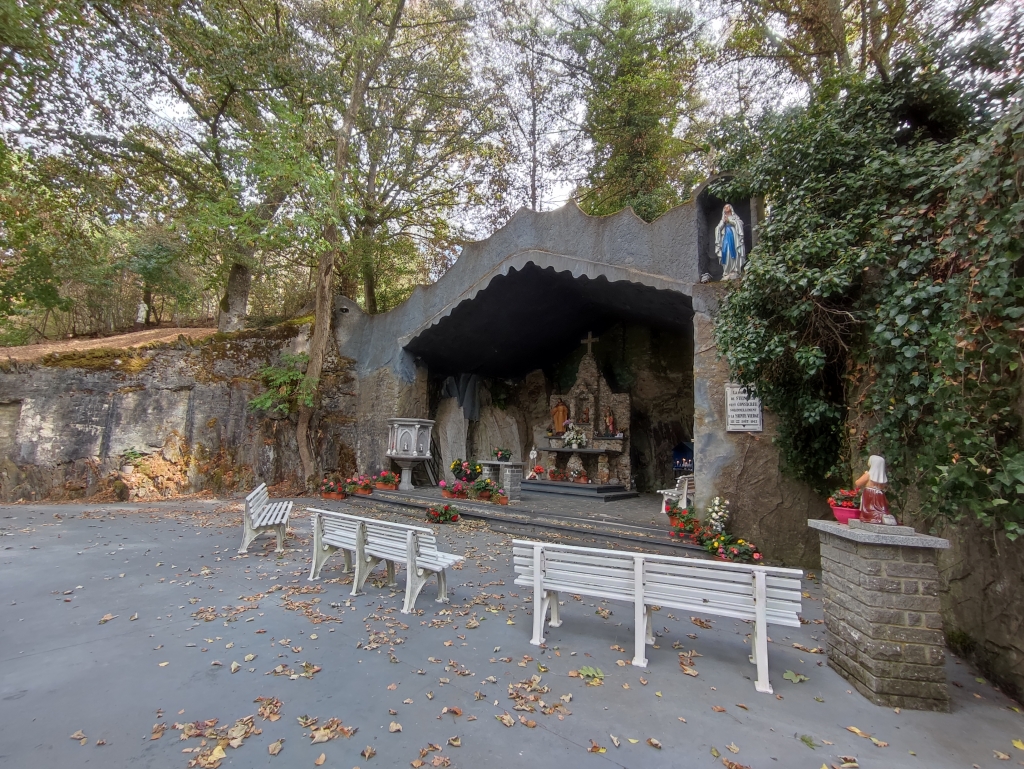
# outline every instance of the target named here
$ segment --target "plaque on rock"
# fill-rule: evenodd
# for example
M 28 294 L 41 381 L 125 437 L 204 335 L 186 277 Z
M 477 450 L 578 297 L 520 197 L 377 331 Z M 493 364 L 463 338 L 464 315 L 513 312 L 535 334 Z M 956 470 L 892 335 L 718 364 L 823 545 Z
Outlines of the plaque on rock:
M 762 418 L 762 408 L 760 399 L 749 395 L 747 389 L 738 385 L 726 384 L 727 432 L 759 432 L 763 431 Z

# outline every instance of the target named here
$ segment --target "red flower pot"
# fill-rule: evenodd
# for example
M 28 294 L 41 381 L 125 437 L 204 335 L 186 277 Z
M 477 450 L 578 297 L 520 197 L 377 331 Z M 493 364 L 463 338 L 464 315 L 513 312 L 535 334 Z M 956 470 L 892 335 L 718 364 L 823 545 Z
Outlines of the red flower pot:
M 347 498 L 347 494 L 342 492 L 322 492 L 321 495 L 322 499 L 333 500 L 343 500 Z
M 442 489 L 441 492 L 443 498 L 455 498 L 455 494 L 450 491 L 447 489 Z
M 831 508 L 834 516 L 839 523 L 844 524 L 848 524 L 849 520 L 854 519 L 859 519 L 860 515 L 860 510 L 857 508 L 837 506 L 832 506 Z
M 367 496 L 372 494 L 372 489 L 357 488 L 354 491 L 355 494 L 362 495 L 367 495 Z
M 491 491 L 482 491 L 478 493 L 478 499 L 483 500 L 490 500 L 491 496 Z
M 509 501 L 508 496 L 498 496 L 496 498 L 497 504 L 502 505 L 508 505 Z
M 398 485 L 386 483 L 378 482 L 375 484 L 377 489 L 384 490 L 396 490 Z

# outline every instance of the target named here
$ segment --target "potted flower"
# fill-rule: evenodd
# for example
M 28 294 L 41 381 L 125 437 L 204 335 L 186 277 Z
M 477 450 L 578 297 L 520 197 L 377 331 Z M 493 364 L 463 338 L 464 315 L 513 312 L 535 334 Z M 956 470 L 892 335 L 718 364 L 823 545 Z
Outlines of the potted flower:
M 320 495 L 323 499 L 340 500 L 344 500 L 347 496 L 344 482 L 332 477 L 325 475 L 321 482 L 319 491 Z
M 502 462 L 512 462 L 512 453 L 510 449 L 498 447 L 492 450 L 492 456 L 495 461 Z
M 439 487 L 443 498 L 454 498 L 454 495 L 449 486 L 446 480 L 441 480 L 439 483 Z
M 348 479 L 346 483 L 346 489 L 349 493 L 363 495 L 368 495 L 372 494 L 373 486 L 373 481 L 369 476 L 363 475 L 357 477 Z
M 574 470 L 571 474 L 571 481 L 577 483 L 581 483 L 585 484 L 589 482 L 587 474 L 585 470 Z
M 468 493 L 467 484 L 461 481 L 456 481 L 451 487 L 450 491 L 453 497 L 456 498 L 464 499 L 468 497 Z
M 504 489 L 498 489 L 492 496 L 492 500 L 497 504 L 502 505 L 508 505 L 509 499 Z
M 860 515 L 860 490 L 855 489 L 851 490 L 839 489 L 830 496 L 828 502 L 837 521 L 842 524 L 846 524 L 852 519 L 859 519 Z
M 563 446 L 575 449 L 580 448 L 585 448 L 587 443 L 586 436 L 582 429 L 575 425 L 572 420 L 565 420 L 564 424 L 565 430 L 562 436 Z
M 548 474 L 549 480 L 554 481 L 566 481 L 566 473 L 556 468 L 548 469 Z
M 542 479 L 546 473 L 546 471 L 544 467 L 540 465 L 535 465 L 529 474 L 526 479 L 529 480 L 538 480 Z
M 457 508 L 448 504 L 437 506 L 430 506 L 427 511 L 427 520 L 431 523 L 454 523 L 459 521 L 459 516 Z
M 494 482 L 489 478 L 479 477 L 471 484 L 471 489 L 474 493 L 475 498 L 482 500 L 489 500 L 494 487 Z
M 482 472 L 482 466 L 474 460 L 464 460 L 458 457 L 450 465 L 450 469 L 456 478 L 465 481 L 471 482 L 477 479 Z
M 396 473 L 389 471 L 383 471 L 375 479 L 375 485 L 377 489 L 386 490 L 393 490 L 397 489 L 399 479 Z

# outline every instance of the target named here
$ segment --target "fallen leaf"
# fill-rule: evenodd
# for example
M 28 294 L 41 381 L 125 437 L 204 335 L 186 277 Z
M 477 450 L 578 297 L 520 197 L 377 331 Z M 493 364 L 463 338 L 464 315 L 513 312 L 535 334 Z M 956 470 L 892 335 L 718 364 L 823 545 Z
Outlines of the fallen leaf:
M 245 662 L 249 662 L 253 661 L 256 657 L 258 655 L 254 654 L 250 653 L 250 654 L 245 655 L 244 660 Z
M 639 679 L 640 683 L 645 686 L 648 684 L 648 680 L 642 677 L 640 678 Z
M 387 686 L 387 690 L 392 691 L 396 690 L 397 689 L 397 685 L 396 683 L 392 683 Z
M 727 750 L 734 754 L 738 754 L 740 748 L 733 743 L 731 743 L 726 745 Z
M 150 740 L 156 740 L 160 739 L 163 735 L 167 728 L 167 724 L 161 722 L 153 725 L 152 732 Z
M 738 762 L 734 762 L 725 757 L 722 757 L 722 762 L 726 769 L 751 769 L 748 766 L 739 764 Z M 827 766 L 825 769 L 829 769 Z
M 118 617 L 120 615 L 114 615 L 109 613 L 105 615 L 99 620 L 98 624 L 104 624 Z
M 588 749 L 588 752 L 595 753 L 606 753 L 606 748 L 599 746 L 595 741 L 591 739 L 591 745 Z
M 708 621 L 698 617 L 691 616 L 690 619 L 692 623 L 704 629 L 712 629 L 712 624 Z
M 448 739 L 447 744 L 453 747 L 461 747 L 461 738 L 457 736 L 453 736 Z
M 858 728 L 853 726 L 848 726 L 847 730 L 861 737 L 869 739 L 870 735 L 864 732 Z
M 402 727 L 400 723 L 392 721 L 389 726 L 389 733 L 396 733 L 402 731 Z
M 712 706 L 712 710 L 715 712 L 726 712 L 726 708 L 720 706 L 714 705 L 716 706 Z
M 616 737 L 613 735 L 609 735 L 610 738 L 614 746 L 618 748 L 620 745 L 620 740 Z
M 138 612 L 134 612 L 129 618 L 129 621 L 134 621 L 138 619 Z
M 521 714 L 519 717 L 520 724 L 521 723 L 528 728 L 535 728 L 537 725 L 536 721 L 530 720 Z
M 325 763 L 326 759 L 326 753 L 321 753 L 319 757 L 314 761 L 314 766 L 321 766 Z
M 510 728 L 514 726 L 515 722 L 511 715 L 505 712 L 501 715 L 497 715 L 494 717 L 506 726 Z
M 683 723 L 687 723 L 685 718 L 683 717 L 678 717 L 678 720 Z
M 372 746 L 368 746 L 359 754 L 368 760 L 376 754 L 376 750 Z
M 745 710 L 749 710 L 749 709 L 746 705 L 741 703 L 737 703 L 736 706 Z
M 230 666 L 230 670 L 232 674 L 237 673 L 241 669 L 241 665 L 235 661 L 233 661 Z
M 160 667 L 164 667 L 169 665 L 169 661 L 165 661 L 165 662 L 158 663 Z
M 656 739 L 652 737 L 646 740 L 647 744 L 657 749 L 662 749 L 662 744 Z
M 1011 760 L 1009 755 L 998 750 L 993 750 L 994 757 L 999 760 Z
M 268 745 L 268 751 L 270 755 L 275 756 L 281 752 L 284 740 L 284 737 Z
M 814 740 L 811 736 L 807 735 L 801 735 L 799 739 L 805 745 L 812 749 L 816 749 L 817 745 L 815 744 Z
M 409 698 L 403 700 L 403 704 L 413 704 L 413 699 Z
M 721 754 L 720 753 L 713 745 L 710 750 L 711 755 L 715 758 L 719 758 Z
M 788 670 L 784 673 L 783 678 L 792 682 L 795 684 L 805 681 L 809 680 L 809 677 L 804 675 L 800 673 L 796 673 L 792 670 Z
M 1016 748 L 1020 750 L 1024 751 L 1024 741 L 1017 739 L 1012 740 L 1012 745 Z

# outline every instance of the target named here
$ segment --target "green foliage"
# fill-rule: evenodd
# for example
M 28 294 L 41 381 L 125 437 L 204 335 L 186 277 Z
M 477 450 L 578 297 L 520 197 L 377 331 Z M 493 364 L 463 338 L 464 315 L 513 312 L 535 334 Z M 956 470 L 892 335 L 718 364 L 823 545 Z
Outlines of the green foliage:
M 1024 154 L 1024 108 L 1019 95 L 994 125 L 971 98 L 926 63 L 897 65 L 890 80 L 845 80 L 804 110 L 767 119 L 733 156 L 736 179 L 718 190 L 723 195 L 758 194 L 771 206 L 743 283 L 724 300 L 716 334 L 737 380 L 756 389 L 767 407 L 781 416 L 780 445 L 790 470 L 824 490 L 829 483 L 845 485 L 860 453 L 885 455 L 896 500 L 916 486 L 924 515 L 955 520 L 966 510 L 987 523 L 998 521 L 1012 539 L 1024 523 L 1024 457 L 1021 432 L 1021 319 L 1024 314 L 1024 247 L 1020 239 L 1024 218 L 1019 171 Z M 859 430 L 846 447 L 846 420 Z
M 295 355 L 284 353 L 281 357 L 282 366 L 269 366 L 260 370 L 259 376 L 267 390 L 249 401 L 249 408 L 255 411 L 260 411 L 272 414 L 286 415 L 296 410 L 300 404 L 313 408 L 316 388 L 316 383 L 309 380 L 304 373 L 309 357 L 304 353 Z
M 692 17 L 685 11 L 649 0 L 605 0 L 595 12 L 582 5 L 570 5 L 574 23 L 564 36 L 586 74 L 588 90 L 585 129 L 593 143 L 594 160 L 580 195 L 581 206 L 592 215 L 612 214 L 629 205 L 644 221 L 652 221 L 681 200 L 677 179 L 683 146 L 674 133 L 696 64 Z

